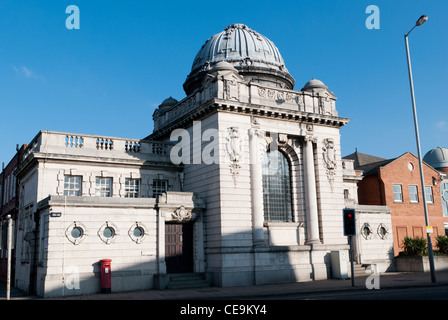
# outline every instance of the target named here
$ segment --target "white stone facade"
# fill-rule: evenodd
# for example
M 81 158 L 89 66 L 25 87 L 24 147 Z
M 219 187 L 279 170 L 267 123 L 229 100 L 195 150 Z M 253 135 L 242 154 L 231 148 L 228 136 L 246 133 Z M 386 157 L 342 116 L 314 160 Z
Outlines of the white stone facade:
M 357 234 L 354 238 L 353 244 L 354 246 L 354 257 L 355 263 L 363 265 L 376 265 L 378 272 L 394 271 L 395 267 L 394 262 L 391 211 L 389 207 L 385 206 L 359 205 L 358 201 L 357 184 L 363 177 L 361 172 L 356 172 L 354 168 L 354 160 L 343 159 L 344 177 L 344 191 L 346 207 L 355 209 L 356 215 L 356 230 Z
M 163 229 L 159 224 L 174 219 L 169 215 L 181 206 L 190 212 L 197 212 L 198 201 L 192 193 L 182 193 L 182 202 L 171 190 L 180 191 L 182 178 L 181 168 L 172 164 L 169 160 L 170 144 L 115 138 L 41 131 L 27 148 L 26 158 L 16 173 L 20 180 L 20 207 L 17 225 L 17 247 L 16 286 L 25 290 L 35 290 L 38 295 L 53 296 L 99 292 L 99 260 L 107 258 L 112 260 L 114 272 L 113 285 L 116 291 L 134 290 L 153 287 L 153 275 L 164 270 L 164 258 L 159 247 L 164 244 Z M 65 177 L 80 177 L 81 187 L 77 196 L 65 196 L 64 192 L 68 186 L 64 185 Z M 101 197 L 96 195 L 96 180 L 100 177 L 111 178 L 110 197 Z M 126 198 L 126 179 L 139 180 L 138 198 Z M 154 180 L 166 182 L 165 196 L 157 200 L 154 196 Z M 73 239 L 70 231 L 75 227 L 79 227 L 84 231 L 81 239 Z M 107 226 L 114 228 L 114 236 L 110 239 L 103 238 L 102 233 Z M 137 226 L 143 230 L 143 238 L 135 238 L 132 232 Z M 79 286 L 68 283 L 67 279 L 80 281 Z M 169 193 L 170 201 L 166 200 Z
M 150 138 L 168 141 L 173 128 L 185 128 L 192 137 L 196 129 L 203 133 L 208 129 L 214 129 L 218 162 L 212 164 L 194 163 L 195 154 L 202 154 L 211 142 L 203 138 L 201 148 L 195 150 L 191 145 L 189 163 L 184 164 L 185 190 L 200 194 L 207 206 L 204 222 L 206 237 L 207 272 L 215 284 L 222 286 L 247 285 L 277 282 L 302 281 L 327 278 L 330 273 L 329 253 L 334 250 L 348 250 L 347 241 L 342 232 L 342 211 L 344 204 L 339 128 L 349 120 L 337 116 L 334 96 L 319 80 L 312 80 L 308 89 L 297 91 L 281 88 L 275 88 L 249 82 L 234 68 L 226 62 L 219 62 L 209 70 L 201 86 L 189 96 L 171 108 L 154 114 L 155 130 Z M 261 173 L 261 160 L 264 153 L 271 147 L 277 147 L 287 158 L 290 164 L 292 221 L 264 221 Z
M 154 112 L 154 133 L 142 140 L 41 131 L 26 149 L 26 158 L 17 171 L 20 184 L 20 208 L 17 235 L 16 286 L 26 290 L 34 289 L 41 296 L 56 296 L 99 292 L 99 260 L 112 259 L 112 291 L 122 291 L 165 287 L 171 272 L 168 267 L 169 245 L 168 224 L 192 226 L 191 247 L 191 272 L 204 274 L 208 281 L 217 286 L 234 286 L 316 280 L 331 277 L 330 252 L 349 249 L 342 227 L 342 210 L 347 204 L 344 200 L 344 189 L 356 187 L 356 182 L 347 178 L 341 158 L 339 129 L 349 121 L 339 116 L 335 105 L 336 97 L 321 81 L 314 79 L 308 82 L 301 91 L 293 90 L 294 81 L 282 63 L 281 56 L 259 61 L 261 51 L 241 61 L 221 58 L 221 51 L 217 51 L 213 61 L 207 61 L 207 54 L 199 54 L 186 84 L 187 97 L 180 101 L 169 99 Z M 277 150 L 285 160 L 288 203 L 283 203 L 292 213 L 284 218 L 269 219 L 265 217 L 267 197 L 272 196 L 266 190 L 262 162 L 267 153 Z M 238 34 L 251 33 L 250 38 L 263 43 L 266 57 L 273 44 L 243 25 L 233 25 L 226 28 L 226 40 Z M 136 198 L 130 197 L 134 186 L 135 180 L 139 180 Z

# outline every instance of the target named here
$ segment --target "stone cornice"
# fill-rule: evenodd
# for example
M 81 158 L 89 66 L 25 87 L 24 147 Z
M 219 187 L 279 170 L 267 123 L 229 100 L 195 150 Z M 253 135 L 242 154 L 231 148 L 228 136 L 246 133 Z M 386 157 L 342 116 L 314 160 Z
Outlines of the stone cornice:
M 144 140 L 157 140 L 170 134 L 174 129 L 186 127 L 190 126 L 193 121 L 199 120 L 209 114 L 216 112 L 225 112 L 249 115 L 260 117 L 312 124 L 339 128 L 347 124 L 350 119 L 341 117 L 291 110 L 282 108 L 272 107 L 234 101 L 231 101 L 213 98 L 199 107 L 172 121 L 151 134 Z
M 50 206 L 62 206 L 83 207 L 87 207 L 126 208 L 141 208 L 154 209 L 156 205 L 156 198 L 133 198 L 113 197 L 109 197 L 105 198 L 99 197 L 72 196 L 68 197 L 56 195 L 51 195 L 44 199 L 39 202 L 37 207 L 39 211 L 44 210 Z
M 160 161 L 141 158 L 130 159 L 110 157 L 103 157 L 82 155 L 68 154 L 49 153 L 35 152 L 34 155 L 34 159 L 38 161 L 44 161 L 50 163 L 70 163 L 75 162 L 78 164 L 92 165 L 92 163 L 98 165 L 111 166 L 116 167 L 117 165 L 122 166 L 136 166 L 140 168 L 143 167 L 152 167 L 157 168 L 162 167 L 166 168 L 171 167 L 178 167 L 177 165 L 173 165 L 168 156 L 164 161 Z

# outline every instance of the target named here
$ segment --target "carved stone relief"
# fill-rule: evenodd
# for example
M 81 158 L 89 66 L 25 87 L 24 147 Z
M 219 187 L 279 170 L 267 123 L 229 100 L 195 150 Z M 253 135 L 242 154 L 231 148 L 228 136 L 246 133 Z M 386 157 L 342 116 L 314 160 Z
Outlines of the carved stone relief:
M 184 223 L 197 220 L 205 208 L 205 204 L 201 197 L 195 193 L 187 192 L 165 192 L 159 196 L 158 201 L 158 206 L 160 215 L 166 219 L 166 221 Z
M 182 205 L 176 209 L 173 213 L 171 213 L 172 218 L 180 222 L 187 222 L 191 220 L 192 216 L 191 210 L 187 210 L 185 207 L 185 206 Z
M 335 177 L 335 170 L 337 165 L 334 147 L 334 143 L 333 139 L 329 138 L 324 140 L 323 155 L 323 159 L 326 165 L 326 169 L 327 177 L 330 183 L 331 188 L 333 191 L 333 184 Z
M 230 165 L 230 172 L 234 181 L 235 186 L 236 185 L 238 176 L 239 174 L 239 170 L 241 167 L 239 163 L 242 150 L 242 141 L 240 137 L 238 127 L 228 127 L 228 133 L 226 139 L 227 140 L 226 145 L 227 154 L 229 158 L 230 162 L 229 167 Z
M 238 101 L 239 99 L 239 87 L 238 83 L 234 80 L 224 80 L 224 85 L 225 99 L 230 100 L 234 100 Z

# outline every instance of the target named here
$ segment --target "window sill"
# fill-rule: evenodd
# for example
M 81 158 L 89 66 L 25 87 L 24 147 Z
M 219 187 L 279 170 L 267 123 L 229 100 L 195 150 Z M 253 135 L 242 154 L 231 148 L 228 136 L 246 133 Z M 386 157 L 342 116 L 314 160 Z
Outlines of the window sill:
M 290 221 L 292 222 L 270 221 L 264 221 L 263 226 L 266 227 L 303 227 L 303 222 L 298 222 Z

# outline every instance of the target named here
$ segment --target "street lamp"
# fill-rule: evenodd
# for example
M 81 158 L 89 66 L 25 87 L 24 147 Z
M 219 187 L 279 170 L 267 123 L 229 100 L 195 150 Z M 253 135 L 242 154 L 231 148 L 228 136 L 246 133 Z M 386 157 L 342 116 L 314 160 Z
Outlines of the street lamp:
M 423 24 L 428 20 L 428 16 L 422 15 L 418 20 L 414 26 L 408 33 L 404 35 L 405 40 L 407 60 L 412 103 L 413 111 L 415 132 L 417 145 L 418 156 L 420 171 L 421 184 L 425 217 L 426 226 L 429 227 L 429 223 L 424 181 L 423 168 L 421 154 L 419 134 L 417 116 L 414 93 L 414 89 L 412 75 L 410 56 L 409 51 L 408 36 L 414 28 Z M 431 277 L 432 283 L 436 282 L 432 244 L 431 239 L 431 235 L 428 227 L 427 229 L 428 251 L 430 267 Z

